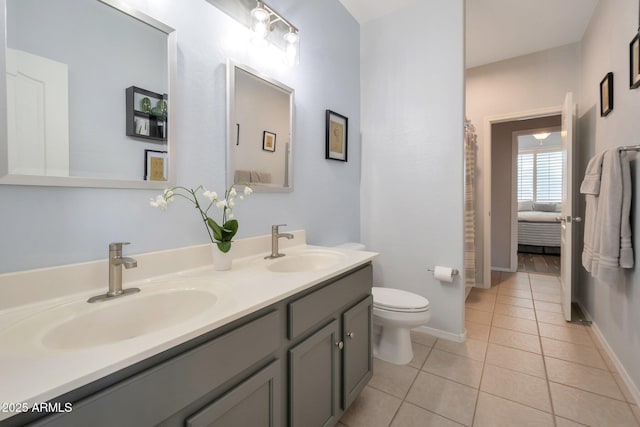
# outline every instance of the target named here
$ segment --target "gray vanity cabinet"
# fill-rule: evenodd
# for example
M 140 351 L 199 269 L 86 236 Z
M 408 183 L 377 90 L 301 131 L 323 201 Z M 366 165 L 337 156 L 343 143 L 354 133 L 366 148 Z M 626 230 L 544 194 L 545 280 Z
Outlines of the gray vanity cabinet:
M 318 427 L 333 426 L 360 393 L 372 376 L 372 320 L 371 267 L 367 266 L 289 304 L 289 337 L 305 337 L 288 351 L 289 369 L 289 411 L 290 427 Z
M 52 400 L 52 402 L 72 402 L 72 412 L 48 415 L 24 413 L 0 422 L 0 427 L 10 427 L 27 425 L 68 427 L 75 426 L 248 427 L 318 427 L 335 425 L 372 376 L 372 358 L 371 354 L 372 266 L 367 264 L 328 280 L 180 345 Z

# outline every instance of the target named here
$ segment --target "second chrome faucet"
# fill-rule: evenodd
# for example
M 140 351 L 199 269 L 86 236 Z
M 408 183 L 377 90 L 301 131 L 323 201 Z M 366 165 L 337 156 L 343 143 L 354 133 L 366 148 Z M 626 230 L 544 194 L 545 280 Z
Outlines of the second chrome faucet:
M 294 235 L 290 233 L 279 233 L 279 227 L 287 225 L 285 224 L 272 225 L 272 245 L 271 254 L 265 257 L 265 259 L 273 259 L 285 256 L 285 254 L 279 253 L 279 238 L 283 237 L 289 239 L 293 239 Z

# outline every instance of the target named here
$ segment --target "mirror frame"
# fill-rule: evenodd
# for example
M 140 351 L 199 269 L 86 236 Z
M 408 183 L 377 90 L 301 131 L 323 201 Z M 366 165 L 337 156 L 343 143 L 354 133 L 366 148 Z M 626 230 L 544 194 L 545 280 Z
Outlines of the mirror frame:
M 162 189 L 174 186 L 176 181 L 175 140 L 175 127 L 176 120 L 175 105 L 177 81 L 177 34 L 176 30 L 119 0 L 93 0 L 98 1 L 159 30 L 167 35 L 168 81 L 168 94 L 169 104 L 167 121 L 171 124 L 168 128 L 167 137 L 168 167 L 168 181 L 122 180 L 75 176 L 63 177 L 28 175 L 8 175 L 8 137 L 7 114 L 7 87 L 6 78 L 0 79 L 0 140 L 0 184 L 15 185 L 103 188 L 142 189 Z M 7 13 L 6 0 L 0 0 L 0 18 L 5 26 L 5 31 L 0 31 L 0 70 L 6 70 L 6 58 L 7 40 L 6 31 Z M 124 87 L 123 89 L 123 103 L 124 101 Z
M 293 154 L 293 141 L 295 141 L 295 90 L 272 78 L 248 66 L 234 60 L 228 58 L 227 63 L 227 134 L 226 157 L 226 167 L 227 189 L 234 183 L 234 172 L 231 167 L 232 163 L 231 152 L 231 148 L 235 143 L 234 135 L 235 119 L 235 72 L 236 68 L 253 75 L 289 93 L 290 146 L 289 151 L 289 187 L 272 187 L 256 185 L 250 187 L 254 192 L 271 193 L 284 193 L 293 192 L 294 187 L 293 173 L 294 175 Z M 238 188 L 244 188 L 244 185 L 237 184 Z

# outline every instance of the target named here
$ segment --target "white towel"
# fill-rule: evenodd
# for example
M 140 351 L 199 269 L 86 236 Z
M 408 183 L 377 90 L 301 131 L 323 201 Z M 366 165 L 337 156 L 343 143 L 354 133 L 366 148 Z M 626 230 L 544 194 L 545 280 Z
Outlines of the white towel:
M 620 268 L 633 268 L 633 251 L 631 245 L 631 230 L 629 221 L 631 202 L 631 182 L 629 162 L 625 152 L 618 149 L 611 149 L 597 155 L 590 161 L 581 188 L 581 192 L 586 195 L 587 206 L 585 221 L 585 239 L 582 257 L 583 265 L 593 276 L 606 283 L 612 284 L 617 282 L 619 278 Z M 601 172 L 598 180 L 598 168 Z

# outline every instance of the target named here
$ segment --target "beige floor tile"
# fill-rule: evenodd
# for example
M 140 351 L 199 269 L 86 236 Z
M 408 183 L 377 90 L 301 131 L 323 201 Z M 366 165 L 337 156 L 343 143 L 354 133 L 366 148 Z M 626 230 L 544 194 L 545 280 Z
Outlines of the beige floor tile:
M 529 334 L 536 335 L 538 334 L 538 323 L 534 320 L 525 319 L 516 317 L 499 314 L 494 314 L 493 323 L 491 324 L 495 327 L 499 327 L 504 329 L 508 329 Z
M 496 297 L 496 293 L 492 292 L 484 292 L 472 290 L 466 299 L 465 303 L 465 307 L 481 311 L 492 311 L 495 303 Z
M 530 320 L 536 320 L 535 313 L 533 309 L 504 304 L 497 303 L 495 307 L 495 314 L 499 314 L 522 318 Z
M 577 423 L 573 421 L 569 420 L 559 417 L 556 416 L 555 419 L 556 423 L 556 427 L 582 427 L 585 425 Z
M 423 427 L 427 426 L 432 427 L 459 427 L 463 425 L 450 420 L 433 413 L 425 410 L 412 404 L 404 402 L 401 406 L 391 426 L 392 427 Z
M 490 343 L 487 350 L 486 363 L 505 368 L 546 379 L 545 368 L 542 355 L 537 354 L 500 345 Z
M 535 308 L 536 312 L 540 311 L 544 311 L 558 313 L 562 314 L 563 313 L 562 309 L 562 305 L 557 303 L 553 303 L 536 300 L 535 301 Z
M 412 345 L 414 356 L 410 363 L 407 365 L 415 368 L 420 369 L 424 363 L 428 355 L 432 348 L 421 344 L 413 342 Z
M 344 424 L 340 422 L 337 422 L 339 423 L 335 426 L 340 427 L 349 427 Z
M 551 382 L 550 387 L 555 413 L 562 417 L 588 425 L 595 426 L 638 427 L 638 424 L 627 403 L 594 394 L 574 388 Z
M 547 412 L 551 413 L 551 405 L 546 380 L 540 378 L 503 368 L 491 365 L 486 365 L 483 375 L 480 390 L 513 401 Z
M 618 372 L 613 372 L 612 375 L 626 401 L 633 404 L 635 403 L 635 400 L 624 381 Z
M 501 278 L 500 277 L 501 273 L 496 271 L 492 271 L 491 274 L 491 282 L 492 286 L 495 285 L 499 284 L 501 282 Z
M 527 299 L 510 296 L 500 295 L 497 299 L 497 303 L 510 305 L 527 308 L 533 308 L 533 303 L 531 299 Z
M 561 294 L 557 293 L 556 293 L 555 293 L 533 292 L 533 299 L 537 301 L 542 301 L 556 303 L 560 303 L 562 302 L 562 298 Z
M 541 353 L 539 340 L 538 336 L 532 335 L 510 330 L 494 327 L 492 327 L 491 334 L 489 340 L 492 343 L 540 354 Z
M 465 325 L 467 333 L 468 338 L 476 339 L 484 341 L 488 341 L 489 334 L 490 330 L 490 325 L 487 325 L 475 322 L 469 321 L 465 321 Z
M 473 427 L 513 427 L 517 426 L 538 427 L 554 427 L 553 415 L 495 396 L 480 391 Z M 526 424 L 522 422 L 526 419 Z
M 607 369 L 605 364 L 597 349 L 593 347 L 589 347 L 542 337 L 541 339 L 544 355 L 563 360 L 581 364 L 601 369 Z
M 420 344 L 424 346 L 431 347 L 435 344 L 437 338 L 429 334 L 413 330 L 410 333 L 412 342 Z
M 549 357 L 545 357 L 545 361 L 549 380 L 555 382 L 574 387 L 620 400 L 625 400 L 613 376 L 609 371 L 590 367 Z
M 640 410 L 638 406 L 636 405 L 631 404 L 630 406 L 632 411 L 634 414 L 639 425 L 640 425 Z
M 435 349 L 433 349 L 422 369 L 422 370 L 475 388 L 479 387 L 483 369 L 483 362 L 466 357 L 453 354 Z
M 560 286 L 560 281 L 559 276 L 544 274 L 539 274 L 531 273 L 529 274 L 530 282 L 533 283 L 543 283 L 552 284 L 558 286 Z
M 363 391 L 343 416 L 340 421 L 350 427 L 386 427 L 390 424 L 402 401 L 388 394 L 370 387 L 365 387 Z
M 515 281 L 506 281 L 499 284 L 499 291 L 500 293 L 500 289 L 507 289 L 525 291 L 530 293 L 531 292 L 531 288 L 528 282 L 520 281 L 521 282 Z
M 562 326 L 550 324 L 540 323 L 539 326 L 539 330 L 540 336 L 587 346 L 594 347 L 595 349 L 595 345 L 585 328 L 578 328 Z
M 470 290 L 470 295 L 475 296 L 477 295 L 482 297 L 491 298 L 495 299 L 495 296 L 497 291 L 497 287 L 492 287 L 487 289 L 485 288 L 481 288 L 475 287 Z
M 478 323 L 489 325 L 491 324 L 493 313 L 471 309 L 465 307 L 465 320 L 469 320 Z
M 532 295 L 530 290 L 515 289 L 507 287 L 498 287 L 498 297 L 503 296 L 509 296 L 526 299 L 532 299 Z
M 546 283 L 537 282 L 531 284 L 531 289 L 533 293 L 543 293 L 553 295 L 562 295 L 562 290 L 560 286 Z
M 463 343 L 459 343 L 442 339 L 438 340 L 433 348 L 440 350 L 481 361 L 484 361 L 486 352 L 487 342 L 468 338 Z
M 405 397 L 419 370 L 413 367 L 406 365 L 396 365 L 374 358 L 373 371 L 373 376 L 368 384 L 369 386 L 385 392 L 402 399 Z
M 528 284 L 530 281 L 529 277 L 530 277 L 528 273 L 522 272 L 501 272 L 500 276 L 501 282 L 519 282 Z
M 613 372 L 617 372 L 617 368 L 613 361 L 605 349 L 600 347 L 598 351 L 600 355 L 604 361 L 606 366 L 609 371 Z M 597 345 L 596 348 L 598 348 Z
M 559 313 L 544 311 L 537 311 L 536 313 L 537 319 L 539 323 L 548 323 L 557 325 L 562 326 L 579 328 L 583 328 L 585 326 L 570 323 L 565 321 L 563 314 Z
M 465 425 L 470 426 L 473 419 L 474 410 L 478 391 L 476 389 L 421 371 L 410 390 L 407 396 L 406 401 Z
M 469 302 L 469 298 L 465 303 L 465 307 L 471 309 L 479 311 L 491 312 L 493 311 L 495 306 L 495 302 L 485 301 L 473 302 Z

